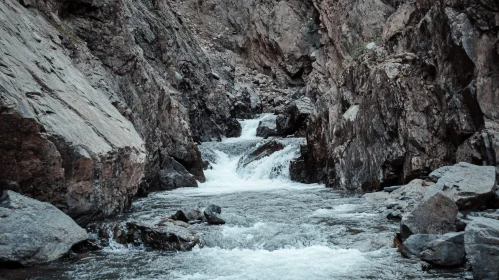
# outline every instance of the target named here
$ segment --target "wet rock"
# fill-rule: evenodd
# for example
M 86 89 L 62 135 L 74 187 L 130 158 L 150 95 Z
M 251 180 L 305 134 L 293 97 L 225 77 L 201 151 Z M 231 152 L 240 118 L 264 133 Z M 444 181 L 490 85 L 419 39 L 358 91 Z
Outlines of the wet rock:
M 171 219 L 178 221 L 189 222 L 190 220 L 187 216 L 183 210 L 178 210 L 175 214 L 171 216 Z
M 204 215 L 208 224 L 217 225 L 222 225 L 226 223 L 220 216 L 221 212 L 221 207 L 214 205 L 209 205 L 204 211 Z
M 182 225 L 178 225 L 172 222 L 165 221 L 157 225 L 145 222 L 131 221 L 126 223 L 128 230 L 128 236 L 139 236 L 142 243 L 154 249 L 163 250 L 168 250 L 184 251 L 191 250 L 195 245 L 199 243 L 199 240 L 194 232 Z
M 257 129 L 257 136 L 267 138 L 271 136 L 278 136 L 276 122 L 277 116 L 273 115 L 268 115 L 262 120 L 261 120 Z
M 19 264 L 25 266 L 37 265 L 55 260 L 61 257 L 69 251 L 72 246 L 87 239 L 88 235 L 86 231 L 75 223 L 72 219 L 55 207 L 48 203 L 42 202 L 32 199 L 11 191 L 5 191 L 0 200 L 0 264 L 5 263 L 10 263 Z
M 410 213 L 404 215 L 401 222 L 400 227 L 402 240 L 406 239 L 413 234 L 442 234 L 454 231 L 456 231 L 455 223 L 458 211 L 457 207 L 453 200 L 446 196 L 440 193 L 437 193 L 432 196 L 427 198 L 419 203 Z
M 168 163 L 164 163 L 165 169 L 158 171 L 159 180 L 159 184 L 154 187 L 149 188 L 152 190 L 170 190 L 179 188 L 194 187 L 198 186 L 197 182 L 194 176 L 186 170 L 184 166 L 173 159 L 168 159 Z
M 427 248 L 427 244 L 439 238 L 441 236 L 434 234 L 413 234 L 404 241 L 402 247 L 401 253 L 406 257 L 415 257 L 419 258 L 421 253 Z
M 420 255 L 421 259 L 436 265 L 443 266 L 458 266 L 464 264 L 465 258 L 464 235 L 464 231 L 459 233 L 449 233 L 439 237 L 437 239 L 430 242 L 426 245 L 424 251 L 422 251 Z
M 494 196 L 496 189 L 496 174 L 495 167 L 491 166 L 478 166 L 467 163 L 459 163 L 453 166 L 447 166 L 436 170 L 429 175 L 429 178 L 437 183 L 429 188 L 428 193 L 437 192 L 441 192 L 453 199 L 460 210 L 482 209 L 486 207 L 487 201 Z
M 499 266 L 497 265 L 499 261 L 499 221 L 481 217 L 472 218 L 472 222 L 466 227 L 464 241 L 465 239 L 465 247 L 467 258 L 471 265 L 473 272 L 474 279 L 499 279 Z
M 305 136 L 306 126 L 306 121 L 308 117 L 313 111 L 313 105 L 311 101 L 308 97 L 304 97 L 291 103 L 283 114 L 278 116 L 276 120 L 277 132 L 280 135 L 288 135 Z
M 242 128 L 240 124 L 237 120 L 233 119 L 231 119 L 227 124 L 228 127 L 227 132 L 227 137 L 232 138 L 236 138 L 241 136 Z
M 189 222 L 194 221 L 199 221 L 204 219 L 204 215 L 200 210 L 194 209 L 187 212 L 186 216 L 189 221 Z
M 252 149 L 238 161 L 238 168 L 244 167 L 253 162 L 257 161 L 261 159 L 269 156 L 276 152 L 277 152 L 284 149 L 284 145 L 276 140 L 273 140 L 266 142 L 263 144 Z

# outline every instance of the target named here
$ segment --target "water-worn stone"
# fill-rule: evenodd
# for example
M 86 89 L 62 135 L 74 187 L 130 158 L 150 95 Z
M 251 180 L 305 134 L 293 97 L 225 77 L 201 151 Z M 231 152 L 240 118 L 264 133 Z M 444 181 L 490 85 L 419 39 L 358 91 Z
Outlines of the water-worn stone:
M 217 225 L 221 225 L 227 223 L 220 217 L 221 211 L 221 207 L 214 205 L 209 205 L 204 211 L 204 215 L 208 224 Z
M 429 243 L 439 238 L 440 235 L 434 234 L 413 234 L 404 241 L 402 245 L 401 254 L 407 257 L 415 257 L 419 258 L 421 254 L 426 248 Z
M 278 136 L 277 130 L 277 126 L 276 122 L 277 116 L 275 115 L 269 115 L 265 117 L 265 118 L 261 120 L 257 129 L 257 133 L 256 134 L 257 136 L 267 138 L 271 136 Z
M 497 265 L 499 262 L 499 221 L 481 217 L 474 217 L 465 229 L 465 248 L 467 257 L 472 267 L 474 279 L 482 279 L 486 280 L 499 279 L 499 266 Z
M 440 236 L 436 239 L 426 244 L 424 251 L 422 251 L 420 255 L 421 259 L 436 265 L 443 266 L 458 266 L 464 264 L 465 258 L 464 236 L 464 232 L 457 233 L 450 233 Z
M 40 264 L 56 260 L 68 252 L 72 246 L 87 239 L 88 235 L 86 231 L 75 223 L 72 219 L 55 207 L 48 203 L 42 202 L 32 199 L 11 191 L 6 190 L 0 198 L 0 264 L 7 263 L 28 266 Z
M 458 209 L 453 200 L 446 196 L 440 193 L 437 193 L 432 196 L 427 198 L 419 203 L 411 212 L 404 215 L 401 222 L 400 227 L 402 240 L 406 239 L 413 234 L 442 234 L 454 231 L 456 230 L 455 222 L 457 217 Z
M 486 203 L 494 196 L 496 189 L 496 169 L 492 166 L 478 166 L 467 163 L 459 163 L 455 165 L 443 167 L 432 172 L 429 176 L 436 184 L 428 188 L 428 193 L 441 192 L 453 199 L 460 210 L 482 209 L 486 207 Z

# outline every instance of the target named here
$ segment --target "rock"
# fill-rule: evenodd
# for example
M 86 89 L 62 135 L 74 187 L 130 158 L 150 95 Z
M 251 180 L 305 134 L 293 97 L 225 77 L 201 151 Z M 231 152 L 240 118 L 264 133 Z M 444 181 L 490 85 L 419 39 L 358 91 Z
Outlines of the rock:
M 180 188 L 193 187 L 197 187 L 198 185 L 194 176 L 187 171 L 183 165 L 171 158 L 163 164 L 164 168 L 158 172 L 159 180 L 159 184 L 154 187 L 150 187 L 151 190 L 170 190 Z
M 153 225 L 146 222 L 130 221 L 125 224 L 128 229 L 127 236 L 139 236 L 142 243 L 154 249 L 163 250 L 187 251 L 192 249 L 195 245 L 199 243 L 199 240 L 195 234 L 190 230 L 186 228 L 187 224 L 180 225 L 166 221 L 158 225 Z
M 464 240 L 467 258 L 471 265 L 473 272 L 474 279 L 499 279 L 499 266 L 497 265 L 499 261 L 499 221 L 481 217 L 472 218 L 472 222 L 466 227 Z
M 267 138 L 271 136 L 278 136 L 276 122 L 277 116 L 273 115 L 268 115 L 263 119 L 261 120 L 257 129 L 257 136 Z
M 415 257 L 419 258 L 422 252 L 426 249 L 428 244 L 433 241 L 439 238 L 441 235 L 433 234 L 414 234 L 410 236 L 403 242 L 401 252 L 405 257 Z
M 455 223 L 458 211 L 457 207 L 452 199 L 440 193 L 437 193 L 432 196 L 427 198 L 419 203 L 412 211 L 403 217 L 400 225 L 402 241 L 406 239 L 413 234 L 443 234 L 457 230 L 456 229 Z
M 304 97 L 291 103 L 287 108 L 284 114 L 278 116 L 276 120 L 277 131 L 279 135 L 290 135 L 294 134 L 298 132 L 298 136 L 305 136 L 304 133 L 306 129 L 306 121 L 308 117 L 313 111 L 313 105 L 311 101 L 308 97 Z
M 89 238 L 86 231 L 75 223 L 72 219 L 55 207 L 48 203 L 38 201 L 8 190 L 6 190 L 0 199 L 0 264 L 7 263 L 29 266 L 46 263 L 60 258 L 70 250 L 72 246 Z
M 199 210 L 195 209 L 193 210 L 189 210 L 191 211 L 187 212 L 186 216 L 189 221 L 189 222 L 194 221 L 199 221 L 204 219 L 204 214 Z
M 178 210 L 175 214 L 171 216 L 171 219 L 178 221 L 189 222 L 191 219 L 188 218 L 186 214 L 182 210 Z
M 426 245 L 424 251 L 421 252 L 420 256 L 422 260 L 429 262 L 436 265 L 443 266 L 458 266 L 464 264 L 465 258 L 464 236 L 464 232 L 457 233 L 449 233 L 439 237 L 437 239 L 430 242 Z
M 211 205 L 204 210 L 204 215 L 208 224 L 217 225 L 222 225 L 226 223 L 220 216 L 221 212 L 221 207 L 215 205 Z
M 436 184 L 432 186 L 428 189 L 427 193 L 441 192 L 453 199 L 460 210 L 466 210 L 481 209 L 485 208 L 489 199 L 493 198 L 496 190 L 496 174 L 495 167 L 491 166 L 478 166 L 467 163 L 457 163 L 459 164 L 438 169 L 430 174 L 429 178 L 434 181 L 436 180 Z
M 234 85 L 235 95 L 235 100 L 232 101 L 234 105 L 231 112 L 232 117 L 237 118 L 242 118 L 246 119 L 253 118 L 257 114 L 262 113 L 262 106 L 260 97 L 259 90 L 248 84 L 238 84 L 240 83 Z
M 284 149 L 284 145 L 281 143 L 275 140 L 270 140 L 272 141 L 265 142 L 265 143 L 250 150 L 247 154 L 242 157 L 241 158 L 238 163 L 238 169 L 246 166 L 253 162 L 257 161 L 261 159 L 269 156 L 276 152 L 277 152 Z

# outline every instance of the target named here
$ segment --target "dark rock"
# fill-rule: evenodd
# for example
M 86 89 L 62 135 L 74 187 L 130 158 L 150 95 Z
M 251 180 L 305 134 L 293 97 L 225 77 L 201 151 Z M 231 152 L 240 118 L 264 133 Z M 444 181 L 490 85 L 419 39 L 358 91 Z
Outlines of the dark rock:
M 421 259 L 436 265 L 443 266 L 458 266 L 464 264 L 465 259 L 464 236 L 464 231 L 459 233 L 449 233 L 439 237 L 437 239 L 430 242 L 426 245 L 424 251 L 422 251 L 420 255 Z
M 182 210 L 178 210 L 175 214 L 171 216 L 171 219 L 178 221 L 189 222 L 191 219 L 188 218 L 186 214 Z
M 448 197 L 440 193 L 437 193 L 432 196 L 427 198 L 419 203 L 410 213 L 404 215 L 400 225 L 402 241 L 406 239 L 413 234 L 442 234 L 454 231 L 456 231 L 455 221 L 458 213 L 458 209 L 454 202 Z
M 394 186 L 390 187 L 386 187 L 383 189 L 385 192 L 389 192 L 390 193 L 400 188 L 402 186 Z
M 402 218 L 402 212 L 399 210 L 395 210 L 390 212 L 389 212 L 387 216 L 387 219 L 392 220 L 401 220 Z
M 441 192 L 453 199 L 460 210 L 484 209 L 491 198 L 493 198 L 496 190 L 496 174 L 495 167 L 491 166 L 478 166 L 467 163 L 459 163 L 453 166 L 447 166 L 436 170 L 429 175 L 430 180 L 436 181 L 436 184 L 430 187 L 428 192 Z
M 401 253 L 406 257 L 415 257 L 419 258 L 421 253 L 424 251 L 429 243 L 439 238 L 441 235 L 433 234 L 413 234 L 404 241 L 402 247 Z
M 214 205 L 209 205 L 204 211 L 204 215 L 208 224 L 217 225 L 221 225 L 227 223 L 220 217 L 221 211 L 221 207 Z
M 273 115 L 268 115 L 263 119 L 261 120 L 257 129 L 257 136 L 267 138 L 271 136 L 278 136 L 277 130 L 276 123 L 277 116 Z
M 300 137 L 304 137 L 306 129 L 306 121 L 308 117 L 313 111 L 313 105 L 310 99 L 306 97 L 300 99 L 295 101 L 290 105 L 289 105 L 284 114 L 278 116 L 276 120 L 276 124 L 277 130 L 278 135 L 295 135 Z
M 86 231 L 75 223 L 72 219 L 51 204 L 35 200 L 16 193 L 11 191 L 5 191 L 0 200 L 0 264 L 5 263 L 14 263 L 25 266 L 35 265 L 49 262 L 58 259 L 68 252 L 72 246 L 88 239 L 88 235 Z
M 194 176 L 187 171 L 183 165 L 179 163 L 175 160 L 170 158 L 167 163 L 164 163 L 165 169 L 159 171 L 158 174 L 159 180 L 159 184 L 155 188 L 151 188 L 151 190 L 170 190 L 178 188 L 197 187 L 198 185 Z
M 227 132 L 227 137 L 232 138 L 236 138 L 241 136 L 242 129 L 241 125 L 237 120 L 233 119 L 231 119 L 227 124 L 228 127 Z
M 238 168 L 244 167 L 253 162 L 257 161 L 261 159 L 269 156 L 276 152 L 277 152 L 284 149 L 284 144 L 281 143 L 275 140 L 271 140 L 271 141 L 266 142 L 263 144 L 252 149 L 238 161 Z
M 143 244 L 154 249 L 163 250 L 187 251 L 192 249 L 195 245 L 199 243 L 199 240 L 194 233 L 185 227 L 166 221 L 157 225 L 153 225 L 149 223 L 143 222 L 130 221 L 125 224 L 128 229 L 127 236 L 140 236 L 140 239 Z
M 88 239 L 74 245 L 70 250 L 78 254 L 83 253 L 101 250 L 104 248 L 95 240 Z
M 499 221 L 481 217 L 475 217 L 470 224 L 466 227 L 464 241 L 465 239 L 465 247 L 467 258 L 472 267 L 474 279 L 499 279 L 499 266 L 497 265 L 499 262 Z

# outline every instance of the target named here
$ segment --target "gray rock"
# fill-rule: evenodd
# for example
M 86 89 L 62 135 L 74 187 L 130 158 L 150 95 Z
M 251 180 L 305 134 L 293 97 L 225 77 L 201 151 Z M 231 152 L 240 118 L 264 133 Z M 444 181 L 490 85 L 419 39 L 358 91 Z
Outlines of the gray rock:
M 276 121 L 277 125 L 277 131 L 279 135 L 290 135 L 298 133 L 297 137 L 298 136 L 305 136 L 306 125 L 306 121 L 308 117 L 313 111 L 313 104 L 309 97 L 304 97 L 300 99 L 292 102 L 287 108 L 284 113 L 278 116 Z
M 472 222 L 466 227 L 464 241 L 465 239 L 465 247 L 467 258 L 471 265 L 473 271 L 474 279 L 482 279 L 490 280 L 499 279 L 499 266 L 497 265 L 499 262 L 499 221 L 497 220 L 480 217 L 472 218 Z
M 390 187 L 385 187 L 383 190 L 383 191 L 391 193 L 392 192 L 402 187 L 403 186 L 394 186 Z
M 257 129 L 257 136 L 267 138 L 271 136 L 277 136 L 277 123 L 276 125 L 277 116 L 275 115 L 268 115 L 262 120 L 261 120 Z
M 26 266 L 36 265 L 56 260 L 68 252 L 72 246 L 87 239 L 88 235 L 86 231 L 75 223 L 72 219 L 55 207 L 48 203 L 42 202 L 32 199 L 11 191 L 4 191 L 3 195 L 0 199 L 0 264 L 4 262 L 17 263 Z
M 478 166 L 467 163 L 459 163 L 453 166 L 445 167 L 438 169 L 430 174 L 430 179 L 437 180 L 435 185 L 428 188 L 427 193 L 441 192 L 453 199 L 460 210 L 482 209 L 486 207 L 486 203 L 495 195 L 496 175 L 495 167 L 491 166 Z
M 187 212 L 186 216 L 189 221 L 189 222 L 194 221 L 202 220 L 204 219 L 204 215 L 200 210 L 194 209 Z
M 172 219 L 176 221 L 182 221 L 187 223 L 191 220 L 187 218 L 186 213 L 182 210 L 178 210 L 175 214 L 171 216 L 171 220 Z
M 238 169 L 246 166 L 253 162 L 257 161 L 261 159 L 269 156 L 276 152 L 284 149 L 284 144 L 275 140 L 271 140 L 260 145 L 250 150 L 239 160 L 238 165 Z
M 432 196 L 427 198 L 421 202 L 409 213 L 404 215 L 400 225 L 402 241 L 406 239 L 413 234 L 442 234 L 454 231 L 456 230 L 455 222 L 458 213 L 458 209 L 453 200 L 446 196 L 440 193 L 437 193 Z
M 421 259 L 436 265 L 443 266 L 458 266 L 464 264 L 465 258 L 464 236 L 465 234 L 463 231 L 458 233 L 449 233 L 439 237 L 437 239 L 430 242 L 426 245 L 424 251 L 422 251 L 420 255 Z
M 403 242 L 402 247 L 401 253 L 406 257 L 415 257 L 419 258 L 421 253 L 427 248 L 427 244 L 439 238 L 441 235 L 433 234 L 414 234 L 409 237 Z
M 208 224 L 217 225 L 221 225 L 227 223 L 220 217 L 221 211 L 221 207 L 214 205 L 209 205 L 204 211 L 204 215 Z

